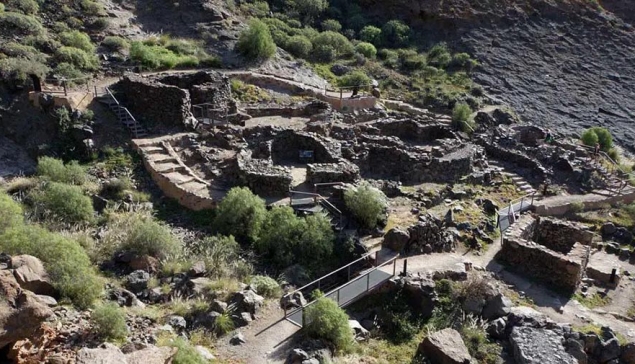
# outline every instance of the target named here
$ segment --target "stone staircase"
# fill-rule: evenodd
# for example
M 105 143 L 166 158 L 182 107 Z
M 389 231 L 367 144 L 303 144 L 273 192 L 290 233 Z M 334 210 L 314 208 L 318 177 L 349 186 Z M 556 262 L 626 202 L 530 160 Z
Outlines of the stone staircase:
M 535 193 L 539 193 L 534 187 L 521 176 L 515 173 L 510 171 L 504 167 L 501 163 L 495 160 L 490 159 L 488 162 L 491 169 L 498 172 L 502 175 L 510 178 L 519 190 L 524 194 L 529 195 Z
M 133 116 L 128 109 L 121 104 L 119 102 L 109 88 L 104 88 L 104 92 L 96 96 L 99 102 L 109 107 L 110 110 L 117 116 L 118 120 L 128 128 L 135 139 L 147 137 L 148 133 Z
M 346 226 L 346 220 L 340 210 L 338 209 L 324 197 L 318 194 L 302 193 L 298 198 L 293 195 L 298 195 L 298 191 L 290 191 L 290 204 L 294 211 L 310 214 L 324 213 L 330 219 L 331 225 L 336 232 L 343 232 Z

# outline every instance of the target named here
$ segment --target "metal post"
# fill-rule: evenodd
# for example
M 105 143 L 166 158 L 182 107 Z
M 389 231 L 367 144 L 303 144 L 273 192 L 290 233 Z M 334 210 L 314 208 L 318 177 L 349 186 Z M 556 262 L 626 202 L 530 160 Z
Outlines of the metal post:
M 374 265 L 377 266 L 379 265 L 378 256 L 378 251 L 375 251 Z
M 98 97 L 97 90 L 97 88 L 95 84 L 94 86 L 94 97 Z
M 343 98 L 343 91 L 341 87 L 340 89 L 340 100 L 344 99 Z
M 367 290 L 365 291 L 369 291 L 370 285 L 369 287 L 370 281 L 369 281 L 370 279 L 370 275 L 371 274 L 367 273 Z
M 339 307 L 340 304 L 340 291 L 338 288 L 337 293 L 337 303 Z
M 524 197 L 521 198 L 519 213 L 521 213 L 523 210 Z
M 321 280 L 318 280 L 318 290 L 322 289 L 321 288 Z
M 350 266 L 351 268 L 350 264 L 347 269 L 348 273 L 347 283 L 349 280 L 350 282 L 350 275 L 351 277 L 350 270 Z
M 63 83 L 64 95 L 67 96 L 67 90 L 66 81 L 63 81 Z
M 407 272 L 407 259 L 404 259 L 403 271 L 403 275 L 405 276 Z
M 397 275 L 396 274 L 396 264 L 397 260 L 396 257 L 393 261 L 393 276 Z
M 613 268 L 611 272 L 610 281 L 610 283 L 615 283 L 615 281 L 617 270 L 616 268 Z

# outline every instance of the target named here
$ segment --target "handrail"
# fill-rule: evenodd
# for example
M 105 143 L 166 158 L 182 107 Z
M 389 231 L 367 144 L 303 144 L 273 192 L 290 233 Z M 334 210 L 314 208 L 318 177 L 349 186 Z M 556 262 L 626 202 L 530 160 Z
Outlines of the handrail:
M 600 150 L 599 153 L 601 155 L 606 159 L 615 167 L 623 173 L 628 176 L 632 176 L 635 175 L 635 173 L 632 172 L 628 172 L 625 170 L 623 168 L 619 163 L 614 160 L 605 152 Z M 593 147 L 582 144 L 580 145 L 584 148 L 590 149 L 594 149 Z
M 119 101 L 116 98 L 112 93 L 108 87 L 105 87 L 105 89 L 108 95 L 114 100 L 117 105 L 120 105 Z
M 342 186 L 346 184 L 342 182 L 326 182 L 324 183 L 316 183 L 314 184 L 314 188 L 321 187 L 329 186 L 340 185 Z
M 334 210 L 339 214 L 341 215 L 342 213 L 339 209 L 329 202 L 328 200 L 321 196 L 318 197 L 318 202 L 323 202 L 327 204 L 330 208 Z
M 308 195 L 309 196 L 314 197 L 316 203 L 324 202 L 325 203 L 331 208 L 335 210 L 337 213 L 341 215 L 342 213 L 339 209 L 332 204 L 323 196 L 319 194 L 315 193 L 305 192 L 301 191 L 289 190 L 289 193 L 292 194 Z

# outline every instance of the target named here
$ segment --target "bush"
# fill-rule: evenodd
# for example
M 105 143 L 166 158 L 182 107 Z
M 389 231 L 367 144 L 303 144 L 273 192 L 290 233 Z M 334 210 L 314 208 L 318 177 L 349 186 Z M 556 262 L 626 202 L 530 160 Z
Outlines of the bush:
M 326 31 L 317 35 L 313 40 L 313 45 L 316 50 L 323 48 L 328 47 L 332 48 L 335 52 L 335 58 L 350 56 L 354 53 L 354 48 L 350 41 L 343 35 L 335 32 L 330 31 Z
M 312 44 L 310 40 L 306 37 L 301 35 L 296 35 L 289 38 L 286 42 L 284 48 L 296 57 L 305 58 L 309 55 L 312 49 Z
M 130 57 L 134 62 L 138 63 L 151 70 L 160 69 L 169 69 L 180 66 L 187 67 L 197 66 L 199 63 L 197 56 L 191 55 L 181 55 L 176 53 L 162 45 L 155 44 L 149 40 L 144 42 L 132 42 L 130 49 Z
M 43 79 L 50 69 L 44 64 L 39 62 L 22 58 L 10 57 L 8 58 L 0 59 L 0 78 L 4 80 L 11 80 L 20 83 L 26 82 L 30 74 L 34 74 Z
M 334 47 L 324 44 L 316 45 L 315 44 L 312 52 L 313 58 L 317 61 L 327 63 L 331 63 L 337 59 L 337 52 Z
M 60 40 L 64 46 L 72 47 L 83 50 L 87 53 L 94 53 L 95 47 L 92 43 L 89 36 L 87 34 L 77 30 L 71 31 L 60 34 Z
M 99 66 L 99 62 L 96 56 L 78 48 L 67 46 L 65 46 L 58 49 L 56 53 L 56 57 L 58 62 L 63 62 L 71 64 L 80 69 L 85 70 L 96 70 Z
M 276 207 L 267 212 L 266 218 L 262 226 L 260 237 L 254 244 L 255 250 L 276 269 L 281 270 L 295 263 L 307 266 L 313 266 L 318 262 L 328 257 L 332 252 L 334 236 L 328 219 L 319 215 L 304 219 L 296 216 L 292 208 L 286 206 Z
M 172 361 L 173 364 L 208 364 L 208 361 L 201 356 L 198 351 L 194 346 L 184 339 L 179 336 L 171 341 L 168 345 L 174 347 L 178 349 Z
M 290 2 L 292 10 L 296 12 L 304 21 L 304 24 L 309 23 L 327 9 L 329 5 L 327 0 L 295 0 L 292 2 Z
M 0 3 L 0 13 L 3 13 L 5 10 L 5 5 L 2 3 Z
M 338 83 L 341 87 L 362 86 L 368 86 L 371 82 L 370 78 L 362 71 L 353 71 L 341 77 Z
M 16 10 L 23 14 L 30 15 L 36 14 L 39 10 L 39 6 L 37 2 L 33 0 L 8 0 L 5 5 L 11 10 Z
M 621 158 L 621 157 L 617 149 L 613 148 L 611 148 L 607 153 L 610 158 L 614 161 L 619 163 Z
M 324 31 L 328 31 L 339 32 L 342 30 L 342 26 L 339 21 L 332 19 L 327 19 L 321 23 L 322 30 Z
M 471 70 L 477 63 L 475 60 L 471 59 L 470 55 L 466 53 L 457 53 L 452 56 L 452 58 L 451 65 L 455 67 L 463 68 L 467 70 Z
M 33 47 L 28 45 L 24 45 L 19 43 L 13 42 L 7 42 L 0 45 L 0 53 L 4 53 L 6 56 L 13 57 L 21 58 L 42 63 L 46 63 L 46 55 L 42 53 Z
M 151 216 L 146 216 L 139 214 L 132 214 L 126 218 L 123 237 L 119 248 L 124 251 L 139 255 L 148 255 L 161 258 L 174 253 L 179 249 L 179 243 L 168 228 L 154 220 Z
M 110 24 L 110 22 L 108 18 L 104 17 L 98 17 L 93 20 L 90 24 L 90 28 L 95 31 L 99 31 L 97 32 L 103 31 L 109 28 Z
M 227 235 L 234 235 L 238 241 L 242 243 L 253 242 L 258 238 L 261 228 L 263 222 L 267 213 L 264 200 L 253 194 L 247 187 L 236 187 L 231 189 L 219 204 L 216 210 L 216 217 L 213 223 L 214 227 L 220 234 Z
M 80 4 L 82 9 L 85 14 L 93 16 L 99 16 L 104 14 L 104 10 L 103 6 L 99 3 L 94 1 L 88 0 L 82 0 Z
M 366 184 L 354 188 L 348 189 L 345 193 L 344 197 L 345 205 L 362 227 L 371 229 L 377 226 L 378 221 L 386 206 L 386 198 L 384 194 L 377 189 Z
M 359 42 L 355 47 L 357 52 L 364 55 L 367 58 L 373 59 L 377 56 L 377 51 L 374 45 L 370 43 L 363 42 Z
M 91 322 L 98 336 L 103 339 L 108 340 L 121 340 L 126 338 L 128 331 L 126 323 L 124 310 L 120 308 L 118 304 L 113 302 L 109 302 L 101 305 L 96 308 L 91 315 Z
M 76 242 L 50 232 L 36 225 L 19 225 L 5 231 L 0 237 L 0 251 L 13 255 L 28 254 L 39 258 L 43 263 L 55 287 L 63 297 L 68 298 L 77 306 L 83 309 L 89 307 L 92 303 L 101 293 L 101 283 L 92 268 L 88 256 L 82 247 Z
M 429 50 L 428 55 L 428 63 L 433 66 L 440 68 L 444 68 L 448 66 L 452 59 L 450 54 L 445 43 L 441 43 L 434 46 Z
M 126 49 L 129 48 L 129 44 L 127 40 L 121 37 L 117 36 L 108 36 L 104 38 L 104 39 L 101 43 L 101 45 L 108 49 L 112 51 L 121 51 Z
M 456 128 L 460 129 L 464 132 L 470 132 L 474 130 L 474 125 L 471 121 L 471 117 L 472 111 L 470 107 L 467 103 L 458 103 L 453 107 L 452 120 L 452 125 Z
M 13 201 L 11 197 L 0 191 L 0 235 L 6 230 L 12 227 L 17 226 L 22 224 L 24 220 L 23 211 L 21 206 L 18 202 Z
M 241 260 L 240 257 L 240 246 L 232 236 L 212 236 L 189 244 L 188 249 L 189 255 L 197 257 L 205 262 L 208 275 L 214 278 L 237 276 Z
M 256 293 L 265 297 L 271 298 L 275 298 L 281 296 L 281 290 L 280 286 L 274 279 L 267 276 L 257 275 L 251 278 L 249 285 L 254 289 Z
M 305 313 L 304 311 L 306 324 L 304 328 L 309 336 L 319 339 L 323 339 L 332 343 L 339 352 L 344 353 L 349 352 L 353 346 L 353 338 L 351 330 L 348 324 L 348 316 L 344 310 L 339 307 L 337 303 L 330 299 L 325 297 L 319 297 L 315 303 L 306 308 Z
M 608 152 L 613 146 L 612 137 L 608 129 L 601 127 L 593 127 L 583 132 L 581 137 L 582 141 L 585 145 L 591 146 L 595 146 L 596 143 L 599 143 L 602 151 Z
M 37 211 L 44 214 L 49 213 L 64 222 L 69 223 L 91 223 L 94 219 L 94 211 L 91 199 L 84 195 L 80 187 L 54 182 L 48 182 L 41 190 L 37 190 L 31 193 L 30 197 Z
M 28 35 L 39 34 L 43 32 L 42 24 L 34 17 L 14 12 L 4 12 L 0 14 L 0 29 L 4 29 L 6 31 L 22 35 Z
M 88 180 L 88 176 L 83 167 L 76 161 L 72 161 L 65 165 L 64 165 L 62 161 L 58 159 L 50 157 L 41 157 L 38 159 L 37 172 L 38 175 L 53 182 L 59 182 L 69 184 L 82 185 Z
M 249 59 L 254 60 L 262 60 L 270 58 L 275 54 L 276 46 L 267 25 L 261 21 L 256 19 L 252 19 L 249 24 L 249 27 L 241 32 L 237 45 L 236 45 L 239 52 Z
M 377 27 L 373 26 L 364 26 L 359 33 L 359 37 L 362 41 L 374 44 L 374 45 L 378 45 L 381 43 L 382 33 L 381 29 Z
M 54 69 L 53 73 L 58 77 L 62 79 L 68 79 L 70 80 L 80 78 L 84 76 L 84 73 L 80 70 L 78 70 L 74 65 L 67 63 L 63 62 L 58 64 L 56 68 Z
M 385 23 L 381 30 L 382 37 L 384 45 L 392 47 L 398 47 L 407 45 L 409 40 L 410 34 L 410 28 L 406 24 L 401 21 L 397 20 L 392 20 L 386 23 Z

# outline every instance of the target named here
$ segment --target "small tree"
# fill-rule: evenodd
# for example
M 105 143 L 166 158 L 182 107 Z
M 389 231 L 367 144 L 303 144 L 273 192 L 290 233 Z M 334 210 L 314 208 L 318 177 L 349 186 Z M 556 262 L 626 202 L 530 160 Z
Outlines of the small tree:
M 359 34 L 360 39 L 365 42 L 371 43 L 375 45 L 379 45 L 381 42 L 381 32 L 382 32 L 380 28 L 373 26 L 364 26 L 366 27 L 362 28 Z
M 339 81 L 339 85 L 343 87 L 358 86 L 365 86 L 369 85 L 371 81 L 369 77 L 365 73 L 361 71 L 354 71 L 342 77 Z
M 261 227 L 267 213 L 264 200 L 255 195 L 247 187 L 236 187 L 231 189 L 218 206 L 213 224 L 215 228 L 220 234 L 227 235 L 233 235 L 240 243 L 250 243 L 256 240 L 260 233 Z
M 330 31 L 339 32 L 342 30 L 342 26 L 339 21 L 332 19 L 327 19 L 321 23 L 322 29 L 324 31 Z
M 590 146 L 595 146 L 596 143 L 599 143 L 602 151 L 609 152 L 613 146 L 613 142 L 611 134 L 607 128 L 599 127 L 592 127 L 592 128 L 585 130 L 582 135 L 581 138 L 584 144 Z
M 249 27 L 241 32 L 237 45 L 237 50 L 246 57 L 253 60 L 262 60 L 270 58 L 275 54 L 276 46 L 268 27 L 265 23 L 257 19 L 252 19 L 249 23 Z
M 80 187 L 54 182 L 49 182 L 40 191 L 35 191 L 31 194 L 31 198 L 35 206 L 43 213 L 50 213 L 56 217 L 67 223 L 89 223 L 93 221 L 94 217 L 94 212 L 91 198 L 84 195 Z
M 457 128 L 464 132 L 468 133 L 474 130 L 474 125 L 471 121 L 471 117 L 472 111 L 469 105 L 465 103 L 457 103 L 453 109 L 452 118 L 452 125 Z
M 116 303 L 110 302 L 97 307 L 91 315 L 91 320 L 96 333 L 102 338 L 108 340 L 119 340 L 123 339 L 127 336 L 128 331 L 125 319 L 125 313 Z
M 305 23 L 311 23 L 313 19 L 317 18 L 323 12 L 327 9 L 329 4 L 327 0 L 295 0 L 290 3 L 293 11 L 297 13 Z
M 296 35 L 291 37 L 286 40 L 284 48 L 296 57 L 305 58 L 308 56 L 312 49 L 312 44 L 310 40 L 306 37 L 301 35 Z
M 316 302 L 305 309 L 305 321 L 307 322 L 305 329 L 308 335 L 315 338 L 327 340 L 333 344 L 338 351 L 345 353 L 350 351 L 354 345 L 352 331 L 348 324 L 348 315 L 338 305 L 335 301 L 325 297 L 319 297 Z
M 384 24 L 381 31 L 383 41 L 386 46 L 396 47 L 403 46 L 407 44 L 410 36 L 410 28 L 406 24 L 401 21 L 397 20 L 392 20 Z
M 363 54 L 366 58 L 373 59 L 375 58 L 377 54 L 377 50 L 375 46 L 373 44 L 364 42 L 361 42 L 356 45 L 356 51 L 361 54 Z
M 313 45 L 316 50 L 322 47 L 330 47 L 335 50 L 335 57 L 349 56 L 354 53 L 354 48 L 350 41 L 343 35 L 339 33 L 331 31 L 325 31 L 316 36 L 313 40 Z
M 344 198 L 346 206 L 362 226 L 362 227 L 371 229 L 377 226 L 378 220 L 382 213 L 386 207 L 386 198 L 384 194 L 377 189 L 366 184 L 350 189 L 345 192 Z
M 23 211 L 21 205 L 14 201 L 13 201 L 11 197 L 0 191 L 0 234 L 6 229 L 14 226 L 21 225 L 24 220 Z
M 131 214 L 124 225 L 124 231 L 120 248 L 121 250 L 139 255 L 147 255 L 162 258 L 171 254 L 177 251 L 179 246 L 177 240 L 168 228 L 154 220 L 151 216 L 146 216 L 138 214 Z

